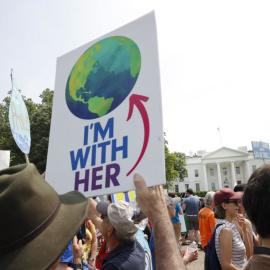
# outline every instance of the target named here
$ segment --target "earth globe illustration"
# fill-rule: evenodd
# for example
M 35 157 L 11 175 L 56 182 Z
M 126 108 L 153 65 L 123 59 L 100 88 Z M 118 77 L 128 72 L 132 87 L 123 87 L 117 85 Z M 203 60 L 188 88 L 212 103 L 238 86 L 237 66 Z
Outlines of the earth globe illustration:
M 122 36 L 112 36 L 99 41 L 87 49 L 79 58 L 72 69 L 67 80 L 65 96 L 67 105 L 72 114 L 81 119 L 95 119 L 106 115 L 114 110 L 122 103 L 132 90 L 138 78 L 141 66 L 141 53 L 136 43 L 129 38 Z

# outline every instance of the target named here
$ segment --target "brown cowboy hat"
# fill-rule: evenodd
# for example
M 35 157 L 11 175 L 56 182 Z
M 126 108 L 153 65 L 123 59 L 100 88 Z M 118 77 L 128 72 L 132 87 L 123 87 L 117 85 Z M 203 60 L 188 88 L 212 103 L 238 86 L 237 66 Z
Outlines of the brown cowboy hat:
M 81 193 L 74 191 L 59 196 L 52 187 L 42 178 L 33 164 L 27 165 L 19 165 L 0 171 L 0 215 L 1 219 L 0 226 L 0 269 L 25 269 L 29 270 L 46 269 L 50 268 L 62 254 L 71 240 L 85 220 L 88 207 L 88 200 Z

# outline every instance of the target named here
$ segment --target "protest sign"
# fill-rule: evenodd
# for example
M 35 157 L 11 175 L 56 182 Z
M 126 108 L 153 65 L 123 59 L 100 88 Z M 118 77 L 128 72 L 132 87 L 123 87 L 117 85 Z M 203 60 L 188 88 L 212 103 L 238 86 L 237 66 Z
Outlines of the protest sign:
M 165 183 L 164 147 L 163 137 L 161 96 L 156 26 L 154 11 L 57 59 L 56 79 L 46 173 L 46 180 L 60 193 L 76 190 L 82 192 L 86 197 L 134 190 L 133 173 L 140 172 L 146 180 L 148 186 L 156 185 Z
M 15 83 L 14 77 L 13 76 L 11 72 L 12 88 L 12 95 L 9 108 L 9 121 L 12 134 L 17 145 L 21 150 L 24 154 L 29 154 L 30 150 L 31 139 L 30 134 L 30 125 L 29 121 L 28 112 L 24 102 L 18 89 Z
M 10 151 L 0 150 L 0 170 L 2 170 L 8 168 L 10 163 Z
M 254 159 L 270 159 L 270 152 L 269 143 L 264 142 L 260 141 L 252 141 L 252 147 L 253 151 Z
M 125 200 L 123 201 L 129 202 L 134 201 L 136 198 L 136 194 L 135 190 L 133 190 L 125 193 L 123 192 L 112 194 L 111 195 L 112 202 L 114 203 L 120 200 Z

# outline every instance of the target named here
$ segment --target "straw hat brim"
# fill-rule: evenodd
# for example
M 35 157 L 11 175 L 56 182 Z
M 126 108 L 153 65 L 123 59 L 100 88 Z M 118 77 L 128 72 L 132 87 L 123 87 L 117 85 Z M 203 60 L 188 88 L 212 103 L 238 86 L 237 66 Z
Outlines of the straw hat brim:
M 24 246 L 0 257 L 0 269 L 7 269 L 11 270 L 16 269 L 38 270 L 48 269 L 59 259 L 71 240 L 83 223 L 85 221 L 88 207 L 88 199 L 84 197 L 81 193 L 74 191 L 63 195 L 59 195 L 61 206 L 57 215 L 50 225 L 35 238 Z M 16 213 L 12 213 L 15 215 L 14 220 L 16 220 Z M 18 222 L 18 229 L 20 225 Z

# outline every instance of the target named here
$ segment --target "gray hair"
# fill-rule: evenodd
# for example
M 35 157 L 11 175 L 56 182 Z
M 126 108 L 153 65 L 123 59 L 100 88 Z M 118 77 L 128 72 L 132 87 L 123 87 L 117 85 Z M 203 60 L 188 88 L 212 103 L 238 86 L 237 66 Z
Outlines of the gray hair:
M 205 203 L 208 207 L 209 206 L 213 203 L 214 199 L 215 192 L 213 191 L 209 191 L 205 196 Z
M 130 235 L 126 234 L 128 235 L 123 235 L 117 231 L 118 230 L 113 227 L 114 229 L 114 236 L 121 246 L 122 245 L 126 245 L 130 244 L 135 240 L 135 236 L 134 234 Z M 107 218 L 107 224 L 110 226 L 112 226 L 109 220 L 109 218 Z

